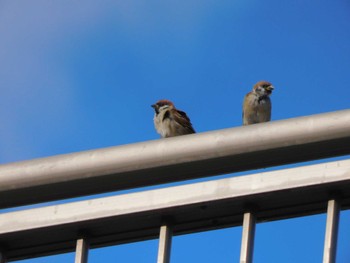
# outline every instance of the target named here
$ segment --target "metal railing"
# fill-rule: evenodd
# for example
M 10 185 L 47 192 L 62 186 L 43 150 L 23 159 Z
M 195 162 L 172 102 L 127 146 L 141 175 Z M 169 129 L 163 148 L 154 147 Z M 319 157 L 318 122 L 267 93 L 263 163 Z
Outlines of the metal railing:
M 324 263 L 334 262 L 340 208 L 345 209 L 350 206 L 350 160 L 346 160 L 211 181 L 76 202 L 0 214 L 0 262 L 11 261 L 35 256 L 76 250 L 76 262 L 87 262 L 88 249 L 103 246 L 155 238 L 159 238 L 158 262 L 169 262 L 172 236 L 216 228 L 243 225 L 241 253 L 240 262 L 252 262 L 255 222 L 327 212 L 327 221 L 324 254 Z M 118 190 L 178 181 L 290 163 L 350 154 L 350 109 L 337 112 L 184 136 L 122 146 L 8 164 L 0 166 L 0 204 L 2 208 Z M 33 239 L 32 235 L 40 235 L 40 239 Z

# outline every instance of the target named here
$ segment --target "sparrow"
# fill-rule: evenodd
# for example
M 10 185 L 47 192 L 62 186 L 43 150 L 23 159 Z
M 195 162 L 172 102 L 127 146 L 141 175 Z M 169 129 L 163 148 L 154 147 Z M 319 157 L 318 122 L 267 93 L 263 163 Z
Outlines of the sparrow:
M 271 117 L 271 103 L 270 96 L 274 88 L 270 82 L 266 81 L 260 81 L 255 84 L 252 91 L 247 94 L 244 98 L 243 105 L 243 111 L 242 115 L 243 121 L 243 125 L 248 125 L 257 123 L 266 122 L 270 121 Z
M 150 106 L 155 109 L 154 121 L 155 129 L 161 136 L 163 138 L 189 134 L 195 133 L 190 120 L 186 113 L 180 110 L 176 109 L 174 105 L 171 101 L 163 99 Z

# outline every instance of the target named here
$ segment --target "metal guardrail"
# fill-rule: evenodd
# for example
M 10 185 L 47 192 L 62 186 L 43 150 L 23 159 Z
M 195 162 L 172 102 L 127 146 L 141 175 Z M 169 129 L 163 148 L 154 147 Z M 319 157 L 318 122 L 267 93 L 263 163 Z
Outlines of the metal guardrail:
M 328 200 L 333 200 L 327 207 L 334 207 L 327 213 L 332 215 L 327 222 L 327 246 L 333 249 L 334 245 L 337 218 L 336 213 L 340 206 L 344 209 L 350 207 L 350 160 L 334 162 L 236 177 L 173 187 L 89 200 L 0 214 L 0 243 L 5 249 L 9 259 L 19 259 L 47 253 L 56 253 L 75 250 L 75 240 L 86 238 L 91 248 L 114 244 L 157 238 L 160 230 L 162 252 L 161 257 L 166 258 L 165 250 L 169 250 L 168 239 L 171 232 L 176 235 L 231 226 L 244 225 L 242 255 L 247 258 L 251 257 L 252 242 L 254 235 L 254 222 L 267 221 L 326 212 Z M 32 238 L 37 235 L 41 238 Z
M 42 255 L 76 250 L 76 263 L 86 263 L 89 248 L 129 242 L 159 237 L 158 263 L 169 263 L 172 236 L 222 227 L 243 225 L 240 263 L 252 263 L 255 224 L 264 221 L 327 212 L 327 220 L 324 251 L 324 263 L 335 263 L 335 256 L 339 211 L 350 207 L 350 160 L 346 160 L 212 181 L 96 199 L 0 214 L 0 263 Z M 15 163 L 0 166 L 0 207 L 6 207 L 110 191 L 177 181 L 289 163 L 350 154 L 350 110 L 336 112 L 204 133 L 159 140 Z
M 172 182 L 252 169 L 342 155 L 350 154 L 350 110 L 335 112 L 247 126 L 164 139 L 108 148 L 63 155 L 15 163 L 0 165 L 0 208 L 22 205 L 119 190 Z

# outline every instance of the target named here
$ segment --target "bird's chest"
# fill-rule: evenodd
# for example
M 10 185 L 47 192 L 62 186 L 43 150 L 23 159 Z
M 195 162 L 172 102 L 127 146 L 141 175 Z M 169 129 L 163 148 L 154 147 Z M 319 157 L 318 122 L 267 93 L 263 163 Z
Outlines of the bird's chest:
M 155 114 L 154 118 L 154 122 L 156 126 L 160 128 L 164 126 L 167 126 L 169 121 L 170 121 L 169 115 L 170 117 L 170 115 L 168 111 L 163 111 L 157 114 Z
M 174 120 L 170 117 L 172 115 L 166 112 L 161 112 L 157 115 L 154 116 L 154 122 L 156 129 L 158 132 L 158 133 L 162 135 L 162 137 L 169 137 L 176 129 Z

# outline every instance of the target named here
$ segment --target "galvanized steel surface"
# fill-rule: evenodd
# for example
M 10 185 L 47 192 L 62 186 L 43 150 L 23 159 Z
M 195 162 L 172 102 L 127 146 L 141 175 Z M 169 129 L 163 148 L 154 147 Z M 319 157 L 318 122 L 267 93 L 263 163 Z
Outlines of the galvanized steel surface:
M 191 179 L 219 174 L 265 167 L 315 159 L 350 154 L 350 110 L 335 112 L 285 120 L 183 136 L 88 151 L 2 165 L 0 167 L 0 207 L 7 207 L 80 196 L 105 192 Z
M 230 226 L 241 225 L 243 221 L 243 214 L 253 208 L 257 222 L 273 220 L 316 213 L 326 212 L 328 200 L 332 198 L 335 192 L 339 197 L 343 209 L 350 207 L 350 160 L 327 163 L 218 180 L 122 195 L 95 199 L 8 213 L 0 214 L 0 242 L 6 249 L 6 255 L 11 259 L 22 259 L 30 255 L 39 255 L 45 253 L 55 253 L 75 250 L 75 240 L 79 239 L 82 230 L 87 234 L 91 247 L 96 247 L 154 238 L 158 238 L 160 226 L 166 221 L 171 221 L 173 231 L 175 235 Z M 249 248 L 245 254 L 249 255 Z

